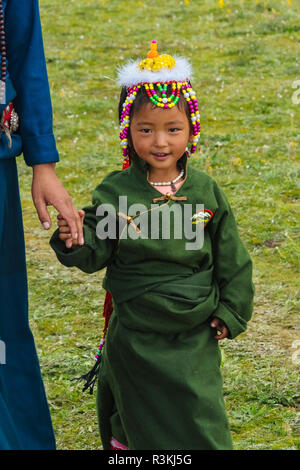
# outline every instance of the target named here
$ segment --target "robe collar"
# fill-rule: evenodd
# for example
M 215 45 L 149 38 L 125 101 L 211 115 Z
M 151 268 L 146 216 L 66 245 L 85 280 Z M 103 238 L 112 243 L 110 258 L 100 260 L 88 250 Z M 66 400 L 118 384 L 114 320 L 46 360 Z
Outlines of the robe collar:
M 167 195 L 163 195 L 153 186 L 147 181 L 147 177 L 148 167 L 147 163 L 143 160 L 137 155 L 134 155 L 131 164 L 128 169 L 129 174 L 134 181 L 133 184 L 142 192 L 146 192 L 152 195 L 152 201 L 155 203 L 159 202 L 163 200 L 169 201 L 170 200 L 179 200 L 176 193 L 180 192 L 180 196 L 185 196 L 180 198 L 180 200 L 186 200 L 185 194 L 184 194 L 187 188 L 188 171 L 187 164 L 187 159 L 185 166 L 185 179 L 182 186 L 172 195 L 174 196 L 169 199 Z

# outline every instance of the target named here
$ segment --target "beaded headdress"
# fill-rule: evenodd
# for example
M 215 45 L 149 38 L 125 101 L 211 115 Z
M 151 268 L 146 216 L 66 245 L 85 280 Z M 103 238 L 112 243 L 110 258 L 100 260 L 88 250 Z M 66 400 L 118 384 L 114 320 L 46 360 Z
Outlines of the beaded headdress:
M 124 160 L 124 165 L 128 166 L 128 135 L 130 123 L 130 111 L 133 103 L 140 89 L 144 87 L 149 99 L 155 106 L 167 109 L 175 106 L 179 100 L 181 92 L 188 103 L 193 129 L 193 141 L 189 152 L 187 148 L 188 155 L 194 153 L 200 136 L 200 117 L 197 99 L 194 91 L 191 86 L 190 81 L 192 70 L 190 63 L 187 59 L 180 57 L 175 57 L 165 54 L 158 54 L 156 41 L 152 41 L 151 48 L 146 59 L 139 61 L 131 62 L 119 69 L 118 78 L 119 85 L 127 88 L 127 96 L 123 104 L 123 109 L 120 121 L 120 137 Z M 168 84 L 172 92 L 167 96 Z

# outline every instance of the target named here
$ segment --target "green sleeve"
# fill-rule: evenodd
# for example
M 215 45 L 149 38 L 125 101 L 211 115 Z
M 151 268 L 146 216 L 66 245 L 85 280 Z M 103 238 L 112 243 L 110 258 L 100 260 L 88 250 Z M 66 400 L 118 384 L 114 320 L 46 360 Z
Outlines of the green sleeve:
M 55 252 L 58 259 L 62 264 L 68 267 L 75 266 L 87 273 L 93 273 L 107 266 L 113 256 L 117 240 L 109 238 L 104 239 L 100 239 L 97 237 L 96 230 L 97 225 L 104 216 L 97 216 L 96 213 L 98 206 L 101 205 L 101 185 L 99 185 L 93 193 L 93 205 L 83 208 L 85 212 L 84 225 L 84 240 L 85 242 L 83 246 L 79 246 L 74 249 L 69 249 L 65 247 L 65 243 L 59 239 L 59 232 L 57 229 L 53 234 L 49 243 Z
M 248 252 L 240 238 L 235 218 L 224 192 L 215 182 L 214 191 L 218 206 L 212 219 L 210 225 L 210 231 L 212 239 L 214 266 L 214 277 L 219 287 L 220 293 L 220 298 L 218 306 L 212 315 L 223 321 L 229 330 L 229 338 L 231 339 L 246 330 L 247 324 L 252 315 L 253 308 L 254 286 L 252 280 L 252 262 Z

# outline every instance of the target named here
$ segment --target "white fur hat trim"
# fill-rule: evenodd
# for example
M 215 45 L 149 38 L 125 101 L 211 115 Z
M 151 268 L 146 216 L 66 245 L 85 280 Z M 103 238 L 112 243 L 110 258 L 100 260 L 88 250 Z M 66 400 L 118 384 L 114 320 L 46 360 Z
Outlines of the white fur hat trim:
M 119 68 L 118 73 L 118 84 L 121 86 L 132 87 L 135 85 L 146 83 L 155 83 L 159 82 L 162 83 L 172 81 L 182 82 L 190 80 L 192 75 L 192 69 L 191 65 L 187 59 L 182 57 L 175 57 L 174 55 L 175 65 L 172 69 L 163 69 L 157 72 L 153 72 L 148 70 L 141 70 L 138 66 L 140 60 L 129 63 Z

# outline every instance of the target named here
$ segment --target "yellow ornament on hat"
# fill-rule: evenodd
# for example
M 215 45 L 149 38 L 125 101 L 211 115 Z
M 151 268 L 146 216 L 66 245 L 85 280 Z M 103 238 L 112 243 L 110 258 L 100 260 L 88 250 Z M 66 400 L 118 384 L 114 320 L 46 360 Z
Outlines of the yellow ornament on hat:
M 147 70 L 153 72 L 158 72 L 163 69 L 167 69 L 171 70 L 175 65 L 175 60 L 172 56 L 165 54 L 159 55 L 157 49 L 157 45 L 156 41 L 152 41 L 150 50 L 147 55 L 147 58 L 141 61 L 138 65 L 139 69 L 143 71 L 143 70 Z

